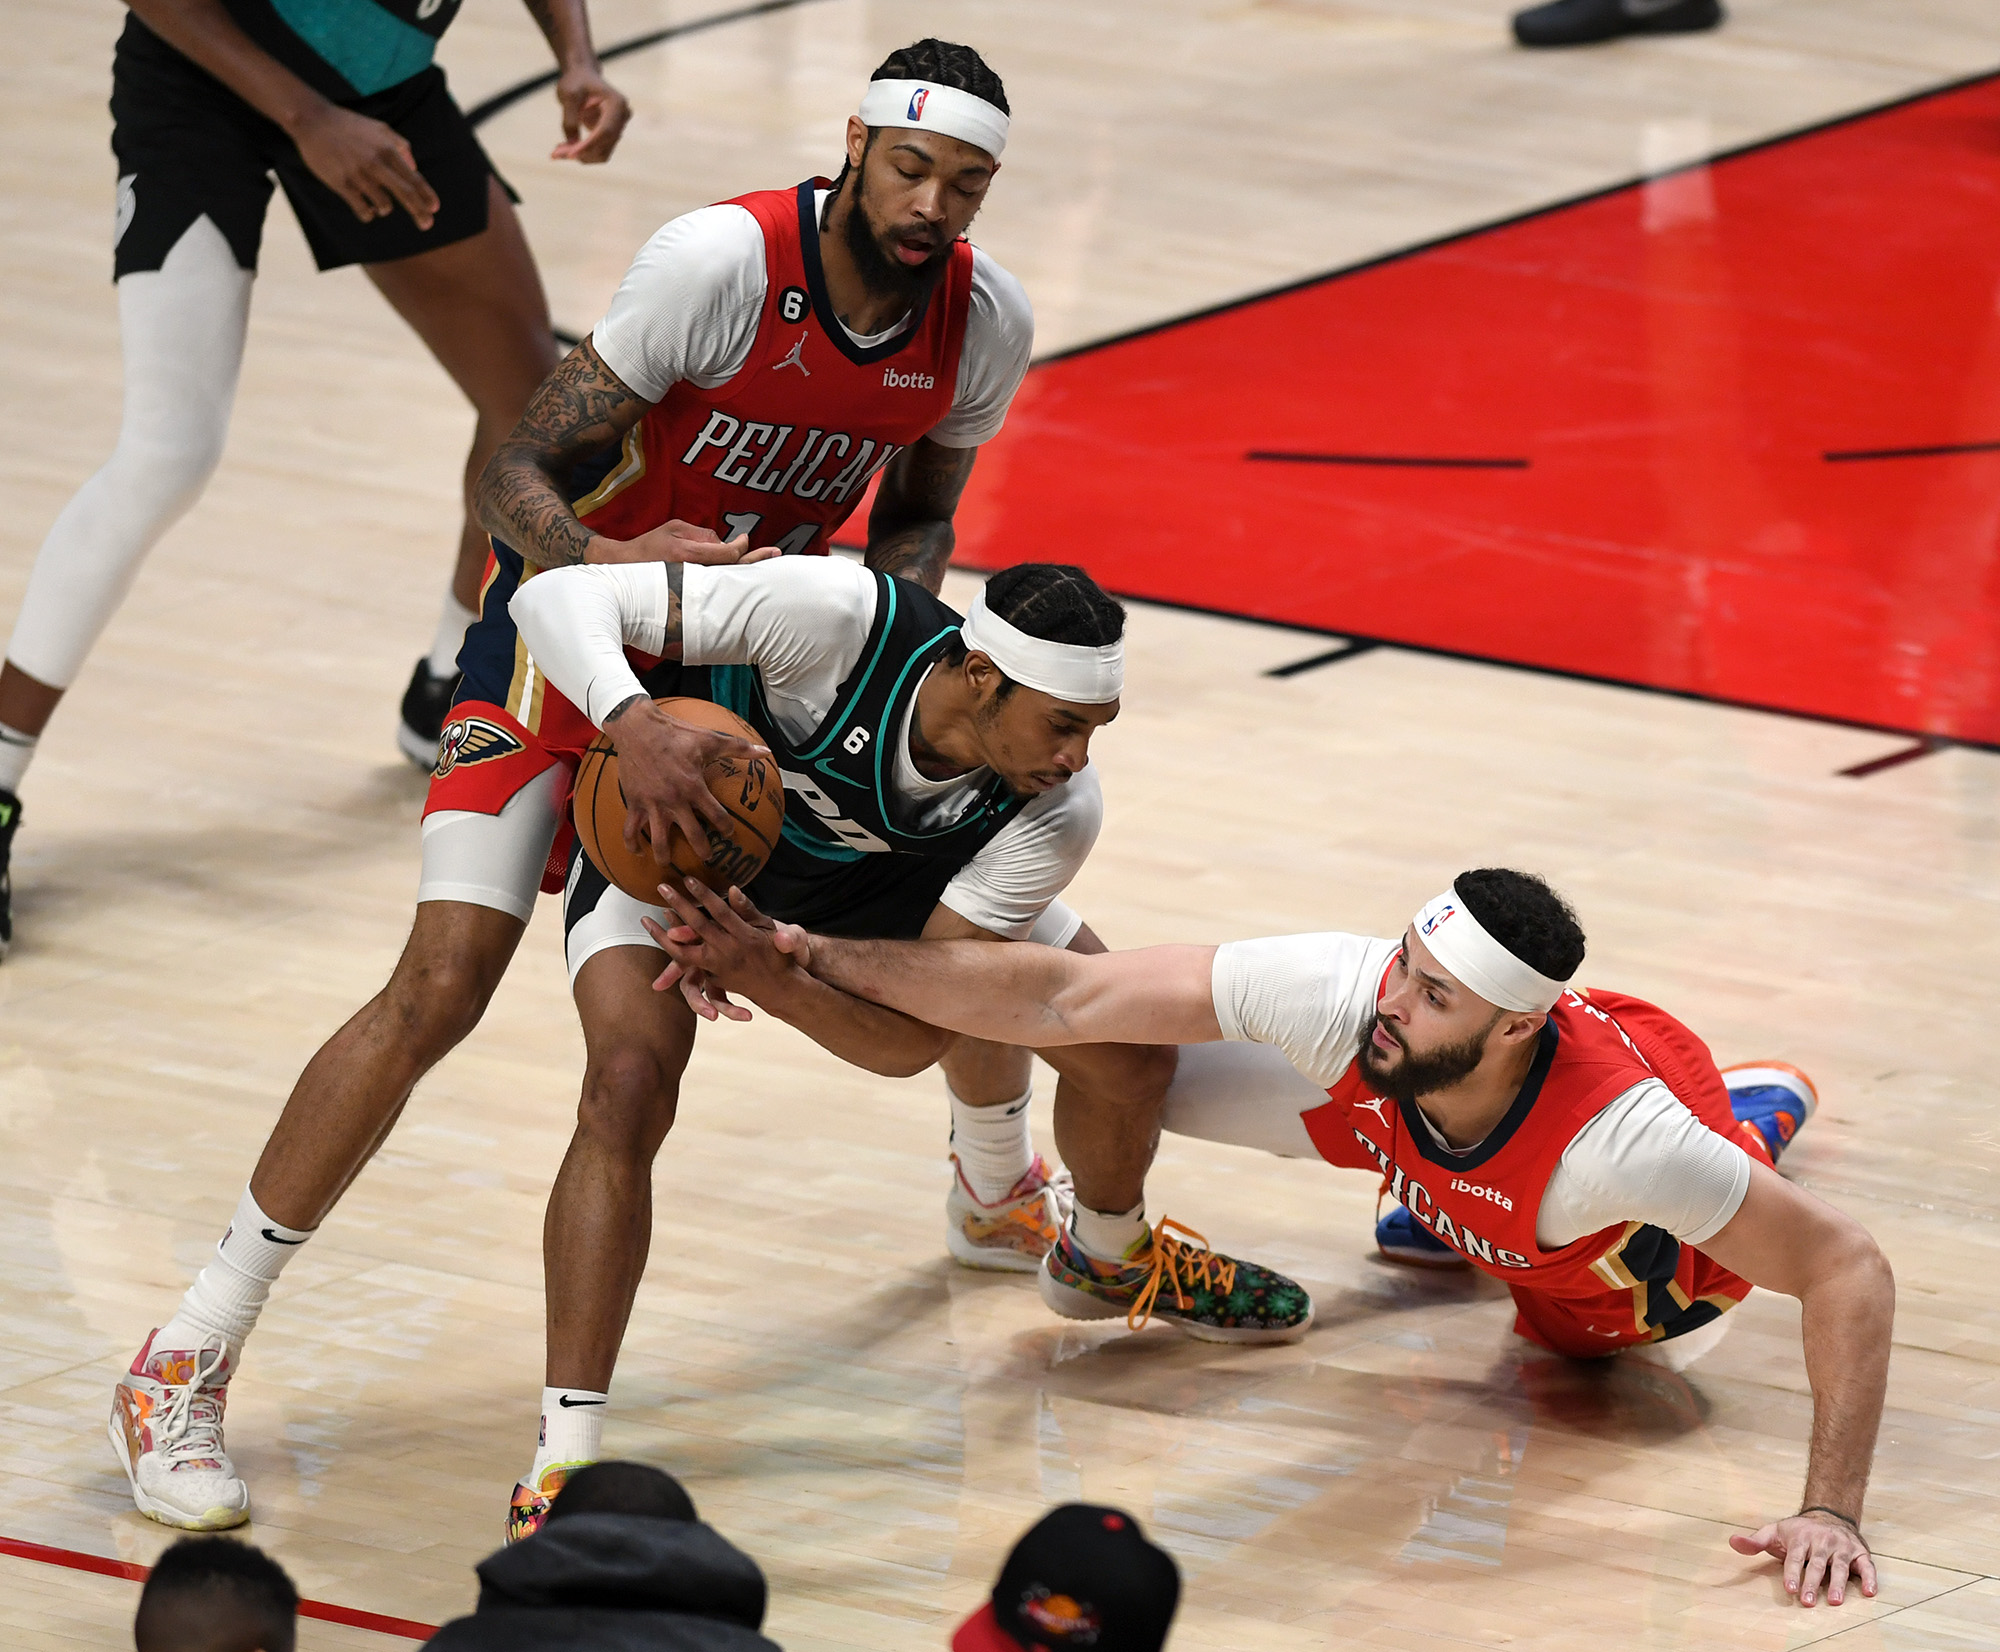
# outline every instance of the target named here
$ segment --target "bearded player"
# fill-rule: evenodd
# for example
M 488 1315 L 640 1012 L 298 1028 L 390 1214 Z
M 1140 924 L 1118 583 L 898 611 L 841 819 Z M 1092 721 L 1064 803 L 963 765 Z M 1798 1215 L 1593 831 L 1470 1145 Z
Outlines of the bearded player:
M 560 889 L 574 744 L 544 740 L 545 680 L 514 632 L 507 602 L 532 568 L 579 562 L 735 562 L 759 546 L 819 554 L 877 473 L 882 480 L 868 524 L 868 564 L 937 586 L 951 550 L 952 516 L 978 446 L 998 431 L 1032 350 L 1032 318 L 1017 282 L 961 239 L 998 167 L 1008 119 L 1002 83 L 972 49 L 929 39 L 890 56 L 847 129 L 847 166 L 835 185 L 817 181 L 690 213 L 666 225 L 641 252 L 598 328 L 543 383 L 485 475 L 478 502 L 496 540 L 423 821 L 423 862 L 414 927 L 388 985 L 319 1051 L 294 1088 L 214 1257 L 168 1322 L 149 1338 L 115 1391 L 109 1430 L 141 1512 L 178 1527 L 223 1528 L 247 1518 L 248 1492 L 224 1448 L 225 1392 L 272 1285 L 389 1132 L 417 1081 L 477 1025 L 543 889 Z M 1013 1052 L 970 1072 L 995 1126 L 973 1109 L 958 1154 L 977 1207 L 963 1216 L 972 1241 L 995 1257 L 1047 1240 L 1054 1217 L 1017 1108 L 1027 1058 Z M 586 1101 L 581 1139 L 551 1207 L 551 1232 L 588 1230 L 630 1195 L 633 1134 L 618 1104 Z M 645 794 L 655 815 L 700 842 L 704 819 L 726 831 L 729 819 L 700 780 L 703 763 L 744 743 L 676 724 L 657 733 Z M 554 1416 L 584 1416 L 575 1394 L 551 1392 Z
M 1789 1091 L 1793 1124 L 1811 1110 L 1812 1086 L 1797 1071 L 1774 1064 L 1718 1072 L 1704 1044 L 1667 1013 L 1634 997 L 1568 986 L 1584 957 L 1584 936 L 1569 906 L 1539 878 L 1490 868 L 1465 873 L 1420 911 L 1400 941 L 1327 933 L 1083 956 L 1036 947 L 920 946 L 830 939 L 765 922 L 748 901 L 668 890 L 681 927 L 661 937 L 677 963 L 661 980 L 709 1004 L 733 987 L 788 1020 L 802 976 L 960 1033 L 1056 1050 L 1082 1039 L 1182 1044 L 1162 1123 L 1173 1132 L 1379 1173 L 1415 1222 L 1511 1290 L 1520 1336 L 1553 1353 L 1585 1359 L 1631 1349 L 1678 1367 L 1714 1344 L 1753 1283 L 1798 1298 L 1815 1416 L 1801 1511 L 1731 1540 L 1739 1552 L 1782 1555 L 1786 1585 L 1804 1605 L 1843 1601 L 1850 1570 L 1872 1596 L 1877 1575 L 1859 1524 L 1885 1389 L 1895 1297 L 1889 1266 L 1864 1228 L 1775 1174 L 1772 1149 L 1792 1132 L 1759 1124 L 1774 1112 L 1770 1091 Z

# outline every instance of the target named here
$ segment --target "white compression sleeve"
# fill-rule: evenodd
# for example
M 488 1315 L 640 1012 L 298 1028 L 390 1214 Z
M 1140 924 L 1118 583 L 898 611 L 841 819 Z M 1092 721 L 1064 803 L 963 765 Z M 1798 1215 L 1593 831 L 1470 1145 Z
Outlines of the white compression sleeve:
M 146 553 L 200 495 L 223 450 L 241 359 L 253 277 L 238 267 L 222 233 L 204 216 L 187 229 L 157 272 L 131 273 L 117 283 L 125 382 L 122 421 L 113 455 L 72 497 L 46 536 L 35 563 L 6 656 L 16 667 L 52 687 L 67 688 L 124 597 Z
M 670 592 L 665 563 L 641 563 L 581 566 L 545 570 L 522 583 L 508 606 L 523 641 L 546 677 L 599 728 L 612 709 L 644 690 L 623 651 L 627 644 L 653 655 L 664 652 Z

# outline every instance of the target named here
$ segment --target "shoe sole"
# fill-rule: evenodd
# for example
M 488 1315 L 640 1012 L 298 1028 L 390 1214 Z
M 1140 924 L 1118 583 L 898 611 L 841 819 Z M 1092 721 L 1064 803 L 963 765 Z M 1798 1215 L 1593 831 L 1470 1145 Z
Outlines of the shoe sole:
M 1296 1325 L 1278 1328 L 1230 1328 L 1202 1325 L 1156 1309 L 1154 1318 L 1190 1338 L 1213 1343 L 1239 1345 L 1288 1343 L 1302 1339 L 1314 1323 L 1314 1310 L 1309 1306 L 1305 1318 Z M 1079 1320 L 1128 1319 L 1128 1311 L 1095 1295 L 1057 1280 L 1044 1264 L 1039 1270 L 1039 1291 L 1046 1305 L 1061 1317 Z
M 1817 1091 L 1813 1081 L 1802 1069 L 1785 1062 L 1768 1060 L 1733 1065 L 1721 1069 L 1726 1088 L 1729 1075 L 1734 1074 L 1786 1089 L 1803 1103 L 1806 1112 L 1801 1124 L 1813 1117 L 1817 1109 Z
M 1393 1249 L 1378 1242 L 1378 1253 L 1385 1260 L 1395 1265 L 1441 1271 L 1461 1270 L 1472 1266 L 1468 1260 L 1455 1254 L 1437 1255 L 1409 1250 Z
M 401 754 L 416 767 L 427 772 L 435 769 L 438 755 L 438 742 L 435 737 L 428 739 L 408 724 L 399 720 L 396 736 L 396 745 Z
M 983 1247 L 968 1238 L 956 1224 L 948 1220 L 946 1235 L 948 1252 L 959 1265 L 975 1270 L 1024 1274 L 1042 1271 L 1043 1258 L 1004 1247 Z
M 179 1529 L 199 1532 L 224 1530 L 247 1523 L 250 1518 L 248 1507 L 238 1510 L 217 1507 L 200 1516 L 192 1516 L 152 1498 L 139 1486 L 123 1433 L 115 1414 L 107 1420 L 107 1437 L 126 1474 L 137 1511 L 158 1522 Z

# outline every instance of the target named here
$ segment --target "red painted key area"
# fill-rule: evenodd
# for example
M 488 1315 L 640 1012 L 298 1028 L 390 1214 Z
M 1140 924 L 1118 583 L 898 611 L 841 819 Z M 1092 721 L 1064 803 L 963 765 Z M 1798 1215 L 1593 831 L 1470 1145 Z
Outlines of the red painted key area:
M 1116 592 L 1727 701 L 2000 745 L 2000 79 L 1986 78 L 1047 362 L 1032 371 L 1002 435 L 981 458 L 960 517 L 960 559 L 986 569 L 1026 560 L 1078 561 Z

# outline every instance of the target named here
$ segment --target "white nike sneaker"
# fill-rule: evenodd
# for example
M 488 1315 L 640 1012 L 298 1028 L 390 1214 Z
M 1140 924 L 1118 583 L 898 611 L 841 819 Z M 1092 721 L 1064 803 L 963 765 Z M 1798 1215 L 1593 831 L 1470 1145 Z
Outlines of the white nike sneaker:
M 1075 1198 L 1068 1171 L 1053 1172 L 1038 1154 L 1029 1170 L 1001 1201 L 988 1205 L 972 1191 L 955 1154 L 951 1159 L 954 1175 L 946 1206 L 948 1251 L 961 1265 L 986 1270 L 1036 1273 L 1068 1218 Z
M 238 1526 L 248 1519 L 248 1487 L 235 1473 L 223 1443 L 222 1424 L 231 1364 L 223 1339 L 211 1336 L 196 1350 L 154 1350 L 155 1329 L 115 1389 L 108 1424 L 109 1439 L 127 1472 L 138 1511 L 162 1523 L 187 1530 L 208 1531 Z

